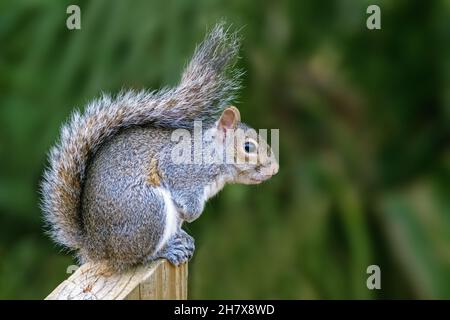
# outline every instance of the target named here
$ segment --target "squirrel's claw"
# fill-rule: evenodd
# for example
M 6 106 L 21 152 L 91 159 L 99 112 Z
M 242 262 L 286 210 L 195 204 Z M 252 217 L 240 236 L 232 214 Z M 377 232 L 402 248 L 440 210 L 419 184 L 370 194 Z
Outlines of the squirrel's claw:
M 181 230 L 176 234 L 169 240 L 167 244 L 157 256 L 160 258 L 166 258 L 171 263 L 176 266 L 177 266 L 190 260 L 194 253 L 195 247 L 194 239 L 183 230 Z

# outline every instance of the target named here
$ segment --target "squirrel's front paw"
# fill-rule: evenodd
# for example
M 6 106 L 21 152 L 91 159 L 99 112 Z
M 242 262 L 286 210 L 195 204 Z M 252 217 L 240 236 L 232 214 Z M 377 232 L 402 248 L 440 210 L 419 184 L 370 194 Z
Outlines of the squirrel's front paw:
M 177 266 L 190 260 L 194 252 L 195 248 L 194 239 L 184 231 L 180 230 L 178 233 L 171 238 L 159 256 L 168 260 L 174 265 Z
M 189 223 L 193 222 L 195 220 L 200 216 L 201 212 L 196 212 L 194 213 L 190 212 L 188 208 L 183 206 L 181 206 L 180 208 L 179 206 L 179 211 L 181 219 Z
M 194 196 L 192 197 L 176 197 L 175 200 L 180 216 L 184 221 L 191 222 L 197 219 L 201 214 L 204 208 L 204 203 L 200 201 Z

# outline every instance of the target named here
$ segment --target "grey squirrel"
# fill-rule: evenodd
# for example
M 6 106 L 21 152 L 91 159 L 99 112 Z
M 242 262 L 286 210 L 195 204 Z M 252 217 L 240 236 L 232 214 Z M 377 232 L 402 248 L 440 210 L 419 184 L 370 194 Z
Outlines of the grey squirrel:
M 194 253 L 194 239 L 181 228 L 183 221 L 191 222 L 200 216 L 207 200 L 221 190 L 226 183 L 256 184 L 268 179 L 278 171 L 278 163 L 264 140 L 246 132 L 243 142 L 232 146 L 237 158 L 254 160 L 229 163 L 225 161 L 212 163 L 176 163 L 170 158 L 175 144 L 171 136 L 174 129 L 194 130 L 194 121 L 201 120 L 206 129 L 201 135 L 213 134 L 213 140 L 203 135 L 202 146 L 211 150 L 223 150 L 228 132 L 240 128 L 250 133 L 249 127 L 240 121 L 240 115 L 237 108 L 229 106 L 240 86 L 240 72 L 234 69 L 239 43 L 236 33 L 229 33 L 221 23 L 215 26 L 196 50 L 192 59 L 187 66 L 177 87 L 156 92 L 140 91 L 125 91 L 114 97 L 105 95 L 89 104 L 83 114 L 75 110 L 67 124 L 62 127 L 60 141 L 50 150 L 49 161 L 41 187 L 42 197 L 42 207 L 51 237 L 62 246 L 75 251 L 80 263 L 91 261 L 103 261 L 113 270 L 120 271 L 161 258 L 167 258 L 174 266 L 188 261 Z M 270 152 L 259 152 L 267 148 Z

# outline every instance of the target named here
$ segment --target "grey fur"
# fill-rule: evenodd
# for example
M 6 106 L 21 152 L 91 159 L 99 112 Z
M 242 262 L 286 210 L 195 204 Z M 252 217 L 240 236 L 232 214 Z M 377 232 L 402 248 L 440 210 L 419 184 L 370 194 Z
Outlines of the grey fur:
M 163 90 L 159 92 L 131 91 L 122 92 L 114 98 L 105 95 L 89 104 L 84 113 L 74 112 L 68 123 L 63 126 L 60 141 L 50 152 L 48 168 L 45 172 L 42 184 L 42 206 L 51 236 L 57 243 L 76 251 L 81 261 L 106 261 L 113 269 L 124 270 L 130 266 L 147 262 L 159 257 L 165 257 L 175 264 L 183 263 L 193 255 L 195 241 L 181 229 L 182 221 L 194 221 L 203 211 L 205 200 L 205 188 L 217 182 L 238 182 L 249 183 L 251 178 L 263 181 L 260 169 L 274 164 L 274 159 L 265 159 L 264 164 L 239 166 L 226 164 L 191 164 L 175 165 L 170 158 L 170 151 L 174 144 L 170 139 L 172 129 L 185 128 L 192 132 L 193 120 L 201 120 L 210 128 L 215 128 L 219 115 L 231 101 L 239 87 L 239 72 L 232 69 L 238 52 L 237 36 L 226 31 L 220 23 L 209 34 L 197 49 L 182 76 L 181 82 L 176 88 Z M 168 190 L 177 212 L 176 230 L 164 244 L 162 241 L 166 225 L 168 206 L 160 190 Z M 151 180 L 156 171 L 157 183 Z M 154 162 L 158 168 L 150 169 Z
M 194 118 L 209 122 L 230 102 L 239 86 L 239 77 L 230 78 L 229 73 L 238 52 L 238 43 L 235 36 L 226 32 L 223 25 L 219 23 L 196 50 L 192 59 L 183 74 L 181 82 L 176 88 L 159 92 L 139 91 L 123 91 L 115 97 L 104 95 L 88 104 L 83 115 L 78 111 L 74 112 L 68 122 L 62 127 L 60 141 L 51 150 L 49 156 L 49 167 L 45 172 L 41 188 L 42 196 L 42 206 L 51 236 L 57 242 L 69 248 L 79 248 L 83 236 L 80 232 L 80 193 L 88 160 L 103 143 L 123 128 L 151 123 L 155 126 L 175 128 L 192 127 Z

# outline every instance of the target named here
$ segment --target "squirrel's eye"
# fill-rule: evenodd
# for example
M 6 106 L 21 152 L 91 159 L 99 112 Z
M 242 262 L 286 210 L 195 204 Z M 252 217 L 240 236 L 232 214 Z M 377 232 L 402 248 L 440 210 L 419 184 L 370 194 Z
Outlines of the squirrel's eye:
M 252 153 L 256 151 L 256 147 L 254 143 L 248 141 L 244 143 L 244 149 L 246 153 Z

